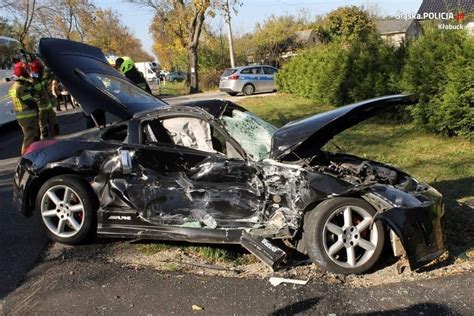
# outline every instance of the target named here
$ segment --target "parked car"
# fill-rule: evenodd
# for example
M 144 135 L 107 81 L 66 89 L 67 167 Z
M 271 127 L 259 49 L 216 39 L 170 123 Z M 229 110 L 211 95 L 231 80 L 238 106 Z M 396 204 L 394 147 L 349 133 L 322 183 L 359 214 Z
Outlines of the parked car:
M 419 182 L 403 171 L 385 164 L 346 154 L 334 154 L 321 148 L 338 133 L 387 109 L 415 103 L 413 96 L 401 95 L 385 96 L 352 104 L 296 121 L 277 128 L 238 105 L 224 100 L 198 100 L 170 107 L 163 101 L 146 93 L 123 78 L 121 74 L 107 65 L 104 55 L 99 49 L 80 43 L 59 39 L 42 39 L 39 44 L 39 51 L 43 59 L 79 102 L 87 115 L 93 115 L 97 111 L 109 112 L 122 120 L 99 130 L 95 128 L 65 138 L 45 140 L 33 143 L 19 161 L 14 175 L 14 205 L 26 216 L 37 215 L 42 226 L 52 240 L 68 244 L 80 243 L 93 233 L 109 237 L 169 240 L 203 243 L 239 243 L 275 270 L 287 255 L 274 241 L 284 239 L 286 246 L 306 254 L 324 269 L 345 274 L 366 272 L 377 262 L 386 243 L 398 255 L 405 252 L 412 269 L 418 269 L 446 251 L 442 229 L 444 214 L 442 195 L 430 186 Z
M 176 71 L 178 72 L 171 72 L 167 74 L 166 79 L 168 81 L 172 82 L 176 81 L 180 82 L 185 80 L 185 78 L 186 78 L 184 73 L 180 71 Z
M 146 80 L 149 81 L 157 81 L 159 78 L 159 67 L 157 63 L 153 62 L 139 62 L 135 64 L 136 69 L 141 72 Z
M 219 91 L 226 92 L 230 95 L 234 96 L 241 92 L 245 95 L 251 95 L 257 92 L 261 92 L 276 91 L 275 79 L 275 75 L 278 69 L 267 65 L 254 65 L 250 66 L 246 66 L 235 68 L 229 68 L 225 70 L 220 78 Z

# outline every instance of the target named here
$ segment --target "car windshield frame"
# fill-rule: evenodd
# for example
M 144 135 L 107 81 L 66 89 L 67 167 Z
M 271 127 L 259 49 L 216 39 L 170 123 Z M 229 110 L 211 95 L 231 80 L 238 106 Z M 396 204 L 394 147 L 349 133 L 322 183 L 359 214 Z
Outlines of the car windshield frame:
M 278 128 L 249 111 L 241 111 L 237 109 L 232 109 L 232 115 L 221 116 L 222 124 L 225 130 L 250 158 L 255 161 L 259 161 L 270 158 L 273 136 L 278 129 Z

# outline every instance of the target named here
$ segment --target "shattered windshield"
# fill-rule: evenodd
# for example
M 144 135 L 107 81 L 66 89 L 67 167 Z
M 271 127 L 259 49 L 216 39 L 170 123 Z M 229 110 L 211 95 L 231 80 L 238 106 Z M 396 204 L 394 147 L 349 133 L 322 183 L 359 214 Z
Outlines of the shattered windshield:
M 273 135 L 277 129 L 277 128 L 261 119 L 252 113 L 239 111 L 234 109 L 232 112 L 232 116 L 223 116 L 222 120 L 227 131 L 241 146 L 252 159 L 258 161 L 269 157 Z

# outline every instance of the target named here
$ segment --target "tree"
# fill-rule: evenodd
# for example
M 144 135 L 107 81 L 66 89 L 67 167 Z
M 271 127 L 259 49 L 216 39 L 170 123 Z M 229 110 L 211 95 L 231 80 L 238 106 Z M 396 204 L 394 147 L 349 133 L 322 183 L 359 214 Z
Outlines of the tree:
M 13 26 L 6 18 L 2 17 L 0 17 L 0 33 L 3 36 L 11 37 L 14 36 L 14 30 Z
M 211 0 L 133 0 L 130 2 L 155 9 L 155 15 L 150 30 L 153 34 L 157 49 L 171 43 L 186 50 L 188 65 L 188 77 L 187 81 L 190 87 L 190 93 L 194 93 L 199 92 L 198 50 L 200 37 L 203 27 L 206 13 L 211 13 L 209 10 L 211 6 Z M 170 51 L 166 47 L 163 51 Z
M 33 23 L 37 10 L 42 7 L 42 3 L 36 0 L 21 0 L 17 1 L 5 0 L 1 0 L 0 4 L 13 18 L 13 25 L 15 38 L 17 38 L 23 46 L 29 49 L 32 49 L 33 43 L 32 39 L 29 33 L 31 27 Z
M 37 10 L 37 26 L 36 31 L 47 36 L 64 38 L 83 42 L 86 38 L 85 29 L 91 24 L 96 8 L 90 0 L 63 0 L 59 1 L 53 0 L 48 0 L 40 10 Z
M 325 42 L 338 41 L 349 43 L 358 40 L 364 41 L 370 34 L 376 32 L 375 24 L 367 12 L 360 8 L 355 6 L 347 6 L 345 7 L 341 7 L 329 13 L 317 29 L 318 35 L 321 41 Z
M 255 61 L 272 64 L 276 64 L 284 52 L 298 48 L 301 45 L 297 42 L 295 32 L 303 29 L 307 26 L 304 20 L 290 15 L 280 16 L 271 15 L 270 17 L 261 24 L 257 24 L 255 32 L 252 36 L 251 35 L 253 52 L 248 52 L 253 56 Z
M 120 19 L 120 16 L 110 9 L 97 9 L 90 24 L 86 26 L 85 32 L 86 34 L 86 42 L 91 45 L 101 48 L 104 53 L 109 54 L 113 54 L 121 56 L 127 55 L 137 62 L 142 61 L 148 61 L 154 59 L 142 49 L 140 41 L 132 35 L 128 28 L 124 26 Z

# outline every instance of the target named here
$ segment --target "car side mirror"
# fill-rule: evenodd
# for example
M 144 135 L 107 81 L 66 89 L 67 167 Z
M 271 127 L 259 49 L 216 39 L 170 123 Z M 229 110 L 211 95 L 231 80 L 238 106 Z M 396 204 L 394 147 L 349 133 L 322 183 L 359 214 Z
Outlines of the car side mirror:
M 132 164 L 130 152 L 129 150 L 121 149 L 120 154 L 121 159 L 122 171 L 124 174 L 128 174 L 131 173 L 132 169 Z

